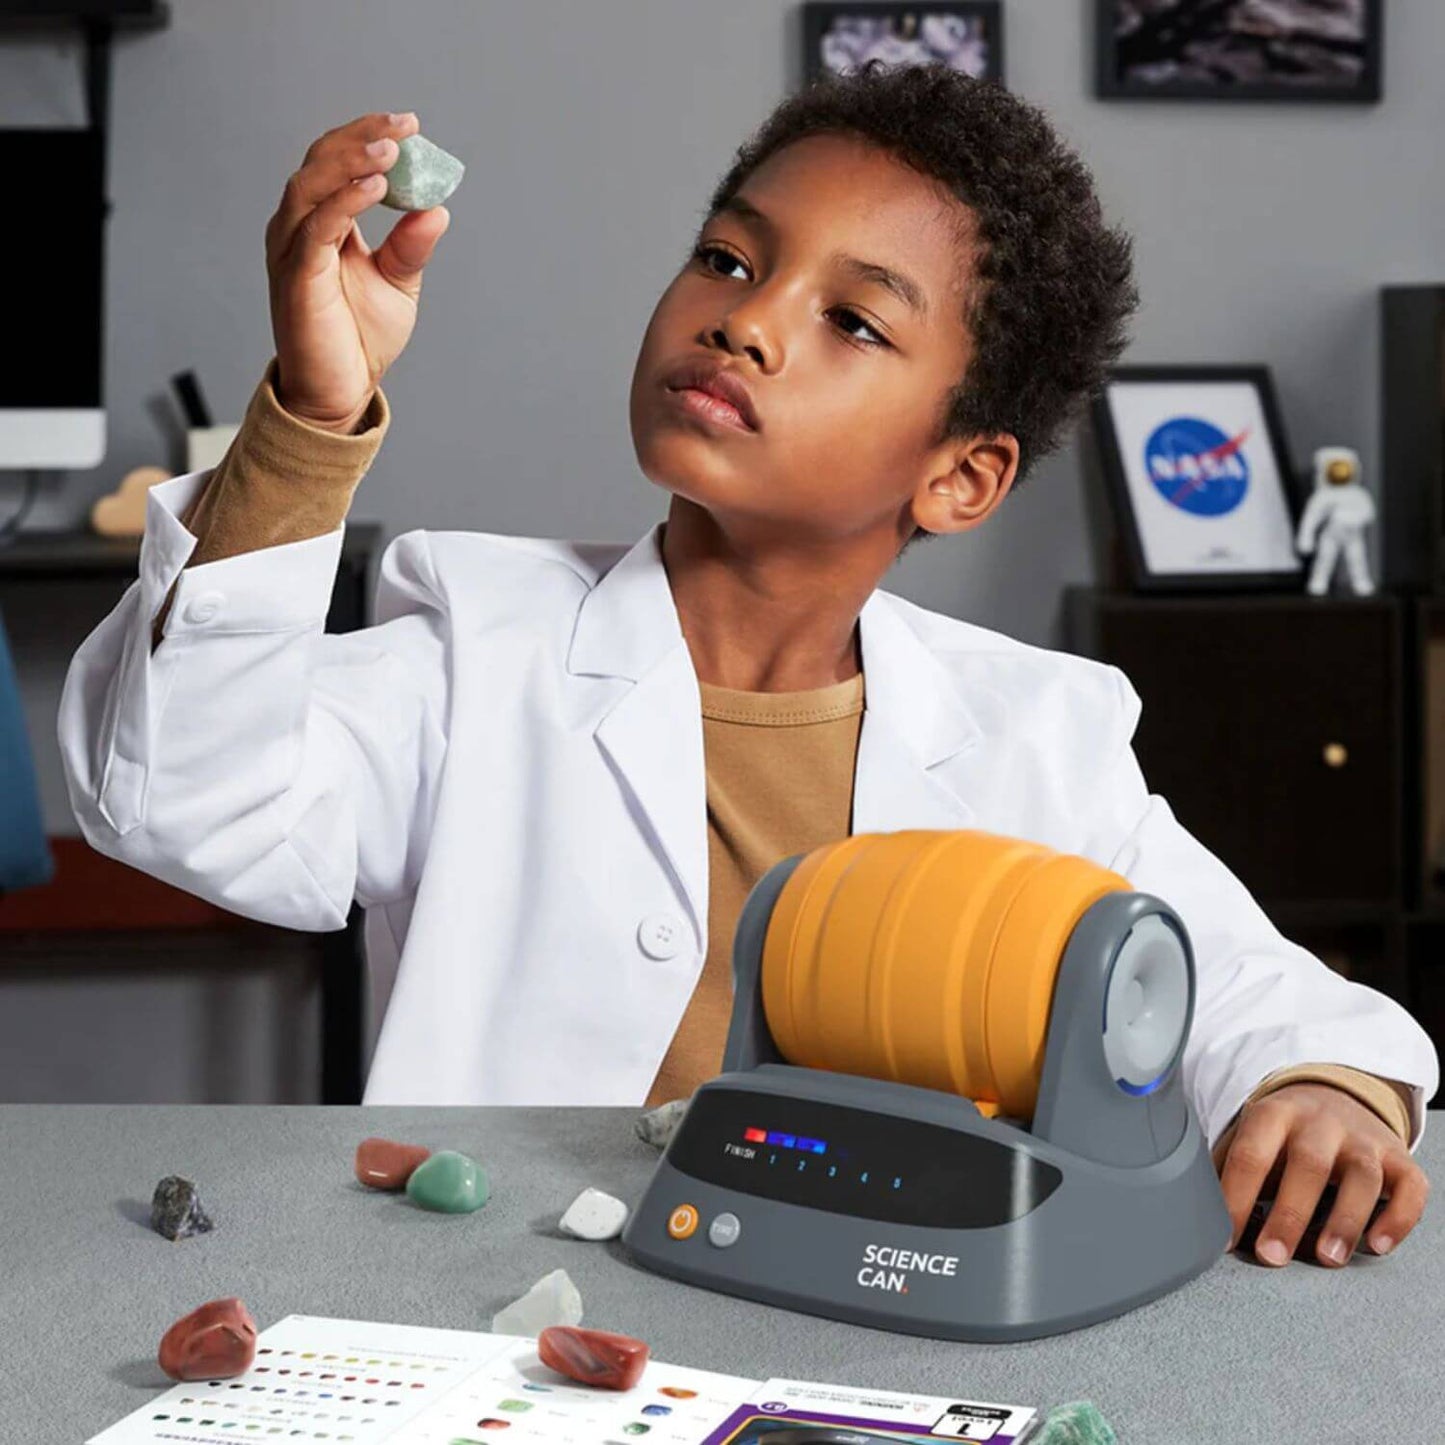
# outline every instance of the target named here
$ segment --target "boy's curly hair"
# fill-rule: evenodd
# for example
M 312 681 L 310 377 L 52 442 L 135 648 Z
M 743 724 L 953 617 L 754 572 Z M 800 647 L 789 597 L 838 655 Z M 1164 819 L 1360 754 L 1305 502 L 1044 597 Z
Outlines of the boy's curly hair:
M 1043 111 L 992 82 L 976 80 L 941 63 L 893 66 L 875 58 L 848 75 L 827 73 L 781 103 L 742 145 L 709 200 L 704 225 L 770 155 L 791 143 L 821 133 L 851 134 L 886 150 L 947 190 L 974 214 L 977 240 L 960 255 L 971 253 L 972 279 L 962 320 L 974 342 L 974 355 L 965 375 L 948 395 L 937 440 L 1007 431 L 1021 448 L 1015 488 L 1038 460 L 1059 445 L 1063 429 L 1102 387 L 1110 367 L 1128 343 L 1125 324 L 1140 302 L 1132 275 L 1132 241 L 1125 232 L 1106 226 L 1089 171 L 1055 133 Z M 959 242 L 966 244 L 968 217 L 960 215 Z M 903 550 L 921 536 L 933 535 L 918 527 Z

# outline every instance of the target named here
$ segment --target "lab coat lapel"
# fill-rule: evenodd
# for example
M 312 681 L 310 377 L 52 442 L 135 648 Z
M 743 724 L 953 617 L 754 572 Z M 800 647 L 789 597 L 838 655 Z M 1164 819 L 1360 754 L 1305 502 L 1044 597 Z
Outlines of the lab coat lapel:
M 621 692 L 595 723 L 594 737 L 638 807 L 689 908 L 699 947 L 706 949 L 708 910 L 706 784 L 699 688 L 660 554 L 660 524 L 653 525 L 583 599 L 568 656 L 569 673 L 627 679 L 634 685 Z M 920 828 L 952 829 L 971 826 L 976 812 L 961 794 L 982 728 L 949 673 L 900 613 L 897 599 L 875 590 L 859 614 L 859 628 L 865 684 L 865 707 L 855 770 L 852 829 L 854 833 Z
M 853 834 L 911 829 L 953 829 L 971 826 L 976 812 L 959 790 L 968 788 L 967 766 L 975 759 L 983 729 L 946 668 L 902 616 L 896 598 L 876 589 L 859 614 L 865 705 L 856 763 L 852 827 Z
M 634 684 L 620 693 L 595 724 L 594 737 L 634 801 L 672 873 L 691 916 L 698 948 L 706 950 L 708 917 L 706 789 L 700 692 L 661 558 L 659 522 L 640 538 L 583 599 L 566 663 L 570 674 L 626 678 Z

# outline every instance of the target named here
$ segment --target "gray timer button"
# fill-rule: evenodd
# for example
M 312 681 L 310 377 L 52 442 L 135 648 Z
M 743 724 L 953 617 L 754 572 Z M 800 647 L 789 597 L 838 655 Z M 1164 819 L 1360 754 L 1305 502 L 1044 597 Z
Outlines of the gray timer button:
M 720 1248 L 726 1248 L 735 1244 L 740 1235 L 741 1225 L 736 1215 L 730 1212 L 724 1212 L 716 1216 L 710 1223 L 708 1237 L 711 1244 Z

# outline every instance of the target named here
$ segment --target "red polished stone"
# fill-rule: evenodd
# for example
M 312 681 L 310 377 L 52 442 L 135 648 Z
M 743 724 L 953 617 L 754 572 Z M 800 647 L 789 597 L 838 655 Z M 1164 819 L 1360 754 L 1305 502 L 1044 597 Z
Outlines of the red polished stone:
M 616 1390 L 631 1389 L 641 1377 L 649 1357 L 649 1345 L 639 1340 L 619 1334 L 564 1326 L 552 1326 L 544 1329 L 538 1337 L 538 1353 L 543 1365 L 581 1383 Z
M 363 1185 L 382 1190 L 401 1190 L 405 1187 L 412 1172 L 432 1154 L 426 1147 L 408 1145 L 376 1137 L 368 1137 L 357 1148 L 354 1167 L 356 1177 Z
M 257 1328 L 240 1298 L 228 1297 L 209 1302 L 175 1322 L 163 1336 L 158 1353 L 159 1366 L 171 1378 L 184 1381 L 228 1378 L 244 1373 L 255 1358 Z

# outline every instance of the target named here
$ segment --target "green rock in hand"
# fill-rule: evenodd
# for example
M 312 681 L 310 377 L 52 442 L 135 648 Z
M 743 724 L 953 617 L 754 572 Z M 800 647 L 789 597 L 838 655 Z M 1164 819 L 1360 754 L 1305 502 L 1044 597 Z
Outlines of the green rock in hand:
M 421 210 L 440 204 L 450 196 L 460 183 L 465 167 L 459 160 L 417 133 L 401 140 L 397 159 L 386 173 L 387 188 L 380 204 L 396 210 Z

